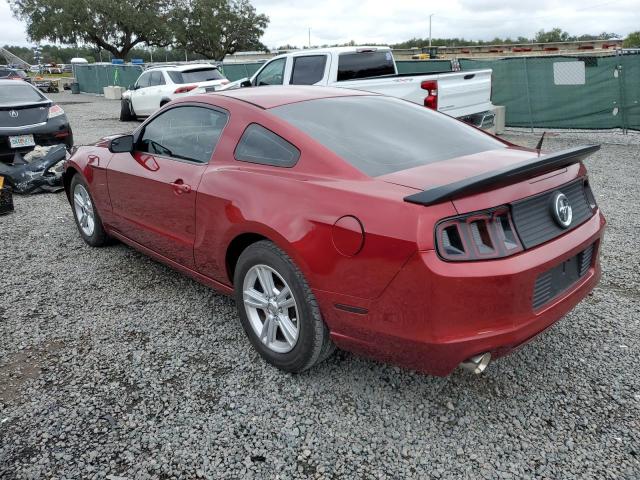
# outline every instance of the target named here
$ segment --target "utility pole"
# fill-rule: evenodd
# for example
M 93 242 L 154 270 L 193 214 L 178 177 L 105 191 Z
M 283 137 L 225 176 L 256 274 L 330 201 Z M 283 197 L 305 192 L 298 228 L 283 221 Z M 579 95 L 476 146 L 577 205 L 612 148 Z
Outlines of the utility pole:
M 311 48 L 311 29 L 309 26 L 308 31 L 308 47 Z
M 429 17 L 429 47 L 433 46 L 432 45 L 432 18 L 434 15 L 435 14 L 430 14 Z

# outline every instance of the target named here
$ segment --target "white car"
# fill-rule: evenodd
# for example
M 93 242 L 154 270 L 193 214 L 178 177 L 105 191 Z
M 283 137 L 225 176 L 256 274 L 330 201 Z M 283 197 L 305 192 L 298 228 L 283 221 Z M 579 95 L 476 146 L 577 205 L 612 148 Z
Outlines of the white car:
M 150 115 L 170 101 L 183 96 L 211 92 L 215 91 L 229 82 L 214 64 L 167 65 L 149 68 L 142 73 L 133 86 L 122 94 L 120 121 L 132 121 L 138 117 L 145 117 Z

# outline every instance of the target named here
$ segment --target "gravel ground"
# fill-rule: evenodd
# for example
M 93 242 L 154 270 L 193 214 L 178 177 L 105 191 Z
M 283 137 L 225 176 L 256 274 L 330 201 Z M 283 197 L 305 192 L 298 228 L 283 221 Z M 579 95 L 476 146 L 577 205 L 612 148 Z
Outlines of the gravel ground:
M 637 185 L 640 137 L 598 133 L 558 132 L 544 141 L 548 149 L 558 149 L 582 143 L 607 142 L 588 162 L 592 183 L 609 223 L 602 259 L 604 274 L 600 287 L 561 322 L 516 353 L 491 365 L 482 377 L 458 372 L 442 380 L 342 353 L 302 375 L 287 375 L 265 364 L 251 348 L 236 317 L 234 302 L 122 245 L 91 250 L 79 238 L 63 193 L 15 198 L 16 213 L 0 218 L 0 467 L 0 478 L 165 478 L 459 478 L 640 479 L 640 393 L 638 375 L 640 336 L 640 190 Z M 117 122 L 119 103 L 82 95 L 57 95 L 72 120 L 77 143 L 90 142 L 105 134 L 134 128 Z M 513 130 L 507 137 L 518 144 L 533 146 L 540 136 Z

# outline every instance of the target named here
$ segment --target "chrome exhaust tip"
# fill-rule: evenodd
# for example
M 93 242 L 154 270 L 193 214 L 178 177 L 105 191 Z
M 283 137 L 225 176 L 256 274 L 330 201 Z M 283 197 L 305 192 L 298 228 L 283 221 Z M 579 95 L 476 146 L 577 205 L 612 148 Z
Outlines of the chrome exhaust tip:
M 460 367 L 475 374 L 480 374 L 486 369 L 489 364 L 491 360 L 491 352 L 486 352 L 481 354 L 471 357 L 460 364 Z

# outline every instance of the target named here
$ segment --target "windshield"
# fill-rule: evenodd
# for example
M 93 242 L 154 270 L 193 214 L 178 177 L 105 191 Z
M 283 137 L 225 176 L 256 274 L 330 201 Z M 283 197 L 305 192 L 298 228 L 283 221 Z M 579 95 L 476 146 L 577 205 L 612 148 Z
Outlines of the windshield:
M 35 89 L 29 85 L 21 81 L 16 81 L 16 83 L 8 85 L 4 83 L 0 89 L 0 105 L 10 105 L 22 103 L 39 102 L 47 99 Z
M 212 68 L 203 68 L 185 71 L 181 72 L 177 71 L 168 71 L 168 73 L 173 82 L 179 84 L 204 82 L 224 79 L 225 77 L 221 74 L 217 68 Z
M 283 119 L 307 134 L 367 175 L 374 177 L 453 158 L 506 147 L 503 143 L 455 119 L 410 102 L 383 96 L 355 96 L 319 99 L 289 104 L 274 108 L 269 111 Z

